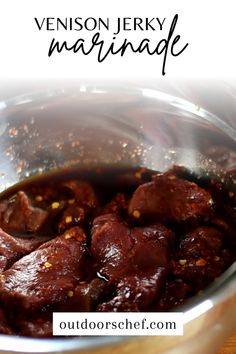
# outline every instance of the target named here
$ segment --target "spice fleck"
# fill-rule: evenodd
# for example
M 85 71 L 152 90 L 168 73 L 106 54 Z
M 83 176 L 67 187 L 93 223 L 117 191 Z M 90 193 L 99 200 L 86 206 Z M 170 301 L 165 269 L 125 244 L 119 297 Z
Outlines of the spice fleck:
M 176 176 L 175 175 L 172 175 L 168 176 L 168 179 L 171 180 L 175 180 L 176 178 Z
M 142 176 L 141 172 L 136 172 L 135 175 L 136 178 L 141 179 L 142 177 Z
M 54 209 L 58 209 L 60 205 L 60 203 L 58 202 L 54 202 L 51 204 L 51 208 Z
M 141 215 L 139 210 L 134 210 L 133 212 L 133 216 L 136 218 L 140 218 Z
M 207 263 L 205 259 L 201 258 L 196 261 L 196 266 L 202 267 L 206 265 Z
M 68 201 L 68 205 L 69 204 L 71 205 L 75 203 L 75 199 L 69 199 Z
M 65 219 L 66 224 L 67 223 L 71 223 L 72 221 L 72 216 L 67 216 Z
M 52 267 L 52 264 L 48 262 L 45 262 L 44 265 L 45 268 L 49 268 Z
M 184 265 L 188 262 L 187 261 L 186 259 L 180 259 L 179 262 L 179 264 L 183 266 Z
M 70 290 L 67 292 L 67 296 L 71 298 L 72 296 L 73 298 L 74 292 L 71 290 Z
M 43 200 L 43 197 L 41 195 L 37 195 L 35 198 L 35 200 L 39 202 Z

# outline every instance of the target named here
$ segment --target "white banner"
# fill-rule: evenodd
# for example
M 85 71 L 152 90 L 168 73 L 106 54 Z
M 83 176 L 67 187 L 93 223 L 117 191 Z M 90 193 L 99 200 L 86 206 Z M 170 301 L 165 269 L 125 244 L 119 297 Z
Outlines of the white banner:
M 236 76 L 235 67 L 236 57 L 235 34 L 235 0 L 220 1 L 212 0 L 197 1 L 181 0 L 167 0 L 163 1 L 151 0 L 131 0 L 119 1 L 101 0 L 97 1 L 91 0 L 8 0 L 1 3 L 0 20 L 0 36 L 1 40 L 0 53 L 0 78 L 83 78 L 100 79 L 117 78 L 194 77 L 212 77 L 231 78 Z M 176 14 L 178 18 L 177 23 L 172 23 Z M 163 64 L 165 73 L 163 77 Z M 101 61 L 107 53 L 105 59 Z
M 53 313 L 53 335 L 68 336 L 72 335 L 73 336 L 98 336 L 109 335 L 136 336 L 145 335 L 149 336 L 158 335 L 183 335 L 183 313 L 177 313 L 173 312 L 165 313 L 151 313 L 149 312 L 145 313 L 117 312 L 101 313 L 97 312 L 83 312 L 75 313 L 62 312 L 60 313 Z

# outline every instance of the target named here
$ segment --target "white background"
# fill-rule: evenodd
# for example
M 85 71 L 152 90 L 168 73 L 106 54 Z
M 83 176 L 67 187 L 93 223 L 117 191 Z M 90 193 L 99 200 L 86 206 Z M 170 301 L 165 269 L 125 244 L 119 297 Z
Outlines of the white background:
M 98 63 L 95 54 L 84 57 L 80 54 L 65 53 L 48 58 L 47 54 L 49 45 L 53 36 L 62 40 L 66 39 L 72 43 L 76 38 L 89 36 L 86 32 L 49 32 L 43 31 L 39 32 L 32 18 L 51 17 L 108 17 L 112 18 L 121 17 L 166 17 L 166 31 L 175 13 L 179 14 L 179 19 L 176 29 L 176 34 L 181 34 L 181 43 L 189 42 L 189 46 L 183 54 L 176 58 L 168 58 L 166 77 L 213 77 L 230 78 L 235 77 L 236 49 L 235 40 L 236 31 L 235 10 L 236 0 L 200 0 L 196 1 L 186 0 L 167 0 L 163 1 L 153 0 L 128 0 L 124 1 L 98 0 L 62 0 L 0 0 L 1 4 L 0 15 L 0 79 L 55 78 L 150 78 L 161 77 L 161 58 L 154 56 L 129 54 L 122 58 L 118 56 L 111 56 L 102 63 Z M 167 32 L 156 32 L 150 33 L 154 41 L 158 41 Z M 133 37 L 137 39 L 145 34 L 139 32 L 129 33 Z

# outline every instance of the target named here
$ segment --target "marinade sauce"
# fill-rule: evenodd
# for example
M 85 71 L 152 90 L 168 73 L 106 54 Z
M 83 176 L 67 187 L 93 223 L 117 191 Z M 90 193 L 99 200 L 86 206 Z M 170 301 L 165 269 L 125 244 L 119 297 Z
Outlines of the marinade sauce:
M 180 305 L 204 289 L 224 272 L 235 260 L 236 236 L 235 238 L 236 214 L 234 207 L 234 192 L 227 190 L 219 180 L 196 177 L 183 167 L 174 166 L 162 174 L 142 167 L 134 168 L 111 168 L 105 167 L 85 169 L 63 170 L 38 176 L 20 183 L 3 192 L 0 197 L 0 333 L 36 337 L 52 337 L 52 311 L 109 311 L 168 311 Z

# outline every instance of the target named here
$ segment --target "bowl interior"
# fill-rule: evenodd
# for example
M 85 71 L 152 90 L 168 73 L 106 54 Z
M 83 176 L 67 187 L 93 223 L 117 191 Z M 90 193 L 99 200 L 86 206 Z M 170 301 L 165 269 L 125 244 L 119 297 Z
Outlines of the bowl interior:
M 174 164 L 183 165 L 196 173 L 203 173 L 208 176 L 215 175 L 222 179 L 223 170 L 211 159 L 207 156 L 206 151 L 213 146 L 225 146 L 236 151 L 236 132 L 219 118 L 187 101 L 156 91 L 144 89 L 102 88 L 81 86 L 76 89 L 70 90 L 59 89 L 32 95 L 21 96 L 0 104 L 0 191 L 24 179 L 53 169 L 103 165 L 127 167 L 144 166 L 159 171 L 165 171 Z M 20 351 L 27 352 L 29 347 L 29 341 L 33 341 L 36 351 L 42 352 L 85 347 L 124 340 L 121 336 L 111 338 L 63 340 L 43 340 L 21 339 L 21 346 Z M 223 277 L 221 281 L 200 298 L 183 310 L 190 315 L 186 321 L 194 319 L 200 313 L 190 314 L 190 310 L 210 299 L 213 307 L 215 301 L 220 301 L 225 284 L 229 280 L 232 284 L 232 276 L 235 285 L 235 267 Z M 15 342 L 19 340 L 15 338 L 11 340 L 7 337 L 1 336 L 1 349 L 15 350 Z

